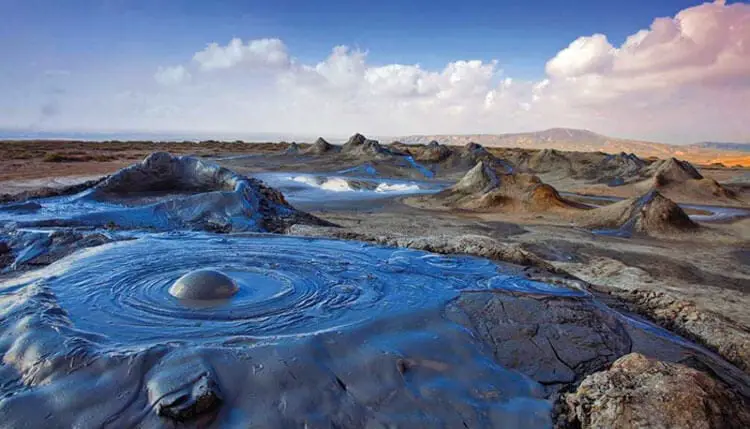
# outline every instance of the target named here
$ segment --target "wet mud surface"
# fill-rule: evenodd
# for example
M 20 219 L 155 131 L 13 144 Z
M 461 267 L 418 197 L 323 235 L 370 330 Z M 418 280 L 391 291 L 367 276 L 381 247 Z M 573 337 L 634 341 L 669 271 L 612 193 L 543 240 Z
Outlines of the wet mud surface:
M 0 207 L 0 422 L 2 427 L 69 427 L 432 428 L 545 428 L 562 425 L 561 398 L 593 374 L 608 370 L 617 359 L 635 352 L 709 374 L 723 396 L 745 404 L 750 392 L 748 372 L 728 362 L 725 348 L 702 346 L 642 318 L 611 295 L 563 270 L 581 273 L 604 258 L 619 258 L 626 264 L 643 265 L 637 252 L 606 248 L 617 239 L 635 248 L 644 240 L 601 237 L 581 229 L 559 230 L 539 225 L 535 214 L 525 214 L 522 223 L 512 218 L 492 218 L 469 211 L 442 212 L 414 208 L 398 199 L 439 193 L 452 183 L 427 159 L 454 157 L 440 168 L 470 167 L 477 157 L 488 157 L 479 146 L 450 154 L 433 144 L 434 153 L 409 155 L 356 136 L 342 150 L 372 158 L 330 164 L 308 151 L 339 151 L 320 143 L 298 156 L 299 165 L 285 172 L 273 156 L 239 156 L 219 161 L 246 173 L 260 168 L 252 177 L 193 158 L 156 155 L 73 194 L 10 202 Z M 746 292 L 741 279 L 694 269 L 686 262 L 663 274 L 688 282 L 719 283 L 733 292 Z M 581 407 L 590 399 L 582 393 L 571 402 L 577 420 L 589 419 Z M 653 276 L 672 259 L 653 259 Z M 747 256 L 738 249 L 731 257 L 743 265 Z M 298 171 L 307 160 L 320 171 Z M 584 240 L 601 240 L 596 251 Z

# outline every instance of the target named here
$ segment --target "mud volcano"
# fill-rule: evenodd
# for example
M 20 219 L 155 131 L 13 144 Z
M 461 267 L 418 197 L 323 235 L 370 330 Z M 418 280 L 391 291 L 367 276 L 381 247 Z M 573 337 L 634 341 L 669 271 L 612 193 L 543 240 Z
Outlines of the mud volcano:
M 582 226 L 589 228 L 594 228 L 596 233 L 621 236 L 630 236 L 636 232 L 651 235 L 672 234 L 695 231 L 699 228 L 677 204 L 662 195 L 657 191 L 651 191 L 641 196 L 621 201 L 616 203 L 577 214 L 578 223 Z
M 327 222 L 292 207 L 280 192 L 267 186 L 259 180 L 238 174 L 228 169 L 194 157 L 176 156 L 156 151 L 140 162 L 118 171 L 96 185 L 73 196 L 37 200 L 37 207 L 31 213 L 22 215 L 15 212 L 10 215 L 0 210 L 0 221 L 12 220 L 20 226 L 33 227 L 59 226 L 114 227 L 125 229 L 177 230 L 184 229 L 230 232 L 246 231 L 279 232 L 293 224 L 326 224 Z
M 523 173 L 505 173 L 503 166 L 493 163 L 480 161 L 453 186 L 435 195 L 434 199 L 449 206 L 478 210 L 513 210 L 539 212 L 550 210 L 574 208 L 574 204 L 562 198 L 554 188 L 544 183 L 536 176 Z
M 150 235 L 137 240 L 112 243 L 81 251 L 42 269 L 0 283 L 2 319 L 0 346 L 6 369 L 0 376 L 0 414 L 9 426 L 25 423 L 32 427 L 110 426 L 115 427 L 163 427 L 170 420 L 218 419 L 210 427 L 229 426 L 250 421 L 253 427 L 370 427 L 370 422 L 432 428 L 439 421 L 452 428 L 466 420 L 471 427 L 494 427 L 510 420 L 515 427 L 548 427 L 551 406 L 545 395 L 546 386 L 568 382 L 572 376 L 543 375 L 542 384 L 514 369 L 515 359 L 501 365 L 492 359 L 461 313 L 475 309 L 451 307 L 451 318 L 444 317 L 447 304 L 465 293 L 484 291 L 503 295 L 509 304 L 526 294 L 560 300 L 562 306 L 575 305 L 582 317 L 594 318 L 597 333 L 577 330 L 574 337 L 561 334 L 573 349 L 579 338 L 585 338 L 587 350 L 625 350 L 628 341 L 614 320 L 600 313 L 581 292 L 526 279 L 521 269 L 503 268 L 487 260 L 469 257 L 440 256 L 419 251 L 370 246 L 355 242 L 260 235 L 240 238 L 188 232 Z M 234 281 L 237 292 L 223 304 L 206 308 L 187 306 L 171 294 L 177 285 L 196 286 L 201 298 L 204 284 L 230 287 Z M 195 272 L 185 275 L 186 267 L 208 267 L 226 274 Z M 208 298 L 226 295 L 227 290 L 209 288 Z M 46 415 L 56 415 L 56 426 L 44 420 Z M 287 402 L 285 407 L 268 405 L 280 400 Z
M 227 299 L 235 295 L 238 290 L 236 283 L 228 276 L 221 272 L 213 270 L 197 270 L 189 273 L 179 278 L 172 286 L 169 290 L 169 293 L 176 298 L 188 300 L 218 300 Z
M 344 242 L 279 237 L 267 238 L 221 238 L 195 233 L 176 234 L 172 233 L 100 246 L 72 256 L 36 273 L 54 293 L 60 305 L 77 328 L 103 335 L 108 343 L 129 344 L 147 344 L 161 341 L 222 342 L 238 335 L 265 336 L 308 333 L 338 328 L 372 318 L 371 310 L 378 308 L 392 315 L 418 307 L 442 305 L 464 288 L 501 288 L 569 294 L 576 292 L 501 274 L 493 263 L 479 259 L 441 257 L 410 250 L 395 250 Z M 228 299 L 223 305 L 203 309 L 186 307 L 180 299 L 195 300 Z M 185 273 L 188 266 L 213 268 Z

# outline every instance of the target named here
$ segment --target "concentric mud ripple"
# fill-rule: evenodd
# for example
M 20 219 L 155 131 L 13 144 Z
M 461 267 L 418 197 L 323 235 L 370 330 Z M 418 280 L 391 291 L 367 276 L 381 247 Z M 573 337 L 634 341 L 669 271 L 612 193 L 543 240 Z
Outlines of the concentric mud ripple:
M 108 245 L 82 252 L 39 273 L 77 329 L 99 334 L 116 344 L 141 344 L 176 341 L 216 343 L 235 337 L 262 337 L 307 334 L 343 328 L 360 322 L 444 304 L 462 289 L 500 289 L 563 294 L 575 292 L 500 273 L 496 264 L 478 258 L 440 256 L 417 251 L 384 248 L 342 241 L 266 236 L 228 238 L 199 234 L 167 234 Z M 237 294 L 228 300 L 204 303 L 182 301 L 169 294 L 169 288 L 180 276 L 197 269 L 216 269 L 229 275 L 240 286 Z

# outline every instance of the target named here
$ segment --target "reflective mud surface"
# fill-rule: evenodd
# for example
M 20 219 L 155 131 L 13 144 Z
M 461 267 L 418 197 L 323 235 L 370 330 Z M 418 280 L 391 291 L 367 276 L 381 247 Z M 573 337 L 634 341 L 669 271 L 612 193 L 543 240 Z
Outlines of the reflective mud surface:
M 271 186 L 282 191 L 289 202 L 300 208 L 309 210 L 348 207 L 351 203 L 410 195 L 437 193 L 449 186 L 449 183 L 437 181 L 397 179 L 389 178 L 379 178 L 374 170 L 370 174 L 357 170 L 355 175 L 327 175 L 279 172 L 269 173 L 261 173 L 254 176 Z
M 390 317 L 422 308 L 439 308 L 463 290 L 503 289 L 524 292 L 543 292 L 570 295 L 573 291 L 500 273 L 493 262 L 476 258 L 439 256 L 416 251 L 381 248 L 351 242 L 267 236 L 254 238 L 224 238 L 200 234 L 170 234 L 102 246 L 79 253 L 22 281 L 32 283 L 44 280 L 76 328 L 102 335 L 108 344 L 148 344 L 161 341 L 177 341 L 218 343 L 236 336 L 260 337 L 304 334 L 340 329 L 368 320 Z M 170 295 L 169 289 L 178 278 L 195 269 L 216 269 L 229 275 L 239 286 L 237 294 L 229 299 L 210 303 L 182 301 Z
M 532 281 L 480 258 L 441 256 L 418 251 L 378 247 L 352 242 L 263 235 L 235 237 L 201 233 L 170 233 L 145 236 L 137 240 L 107 244 L 79 252 L 42 269 L 0 283 L 0 310 L 3 316 L 1 343 L 6 365 L 1 384 L 0 416 L 12 426 L 27 423 L 34 427 L 69 427 L 78 425 L 102 427 L 160 427 L 170 420 L 186 420 L 199 426 L 215 421 L 217 427 L 374 427 L 391 424 L 409 427 L 460 426 L 477 427 L 547 427 L 552 423 L 544 386 L 521 372 L 496 362 L 467 328 L 442 316 L 447 303 L 462 293 L 490 291 L 548 296 L 563 299 L 586 299 L 582 292 Z M 224 301 L 195 303 L 170 296 L 169 287 L 184 273 L 205 268 L 220 270 L 230 276 L 240 288 L 236 295 Z
M 92 199 L 90 190 L 70 196 L 45 198 L 27 202 L 0 205 L 0 224 L 10 222 L 33 223 L 65 220 L 81 224 L 104 224 L 111 219 L 126 226 L 168 229 L 178 227 L 177 222 L 170 221 L 170 214 L 163 215 L 165 202 L 173 201 L 172 205 L 184 212 L 179 206 L 183 200 L 193 201 L 189 204 L 196 207 L 223 203 L 224 193 L 206 193 L 196 195 L 190 192 L 168 192 L 134 193 L 126 197 L 110 196 L 105 199 Z M 284 193 L 285 199 L 300 209 L 308 209 L 346 207 L 351 203 L 410 195 L 436 193 L 449 185 L 443 182 L 344 176 L 330 176 L 300 173 L 262 173 L 254 176 Z

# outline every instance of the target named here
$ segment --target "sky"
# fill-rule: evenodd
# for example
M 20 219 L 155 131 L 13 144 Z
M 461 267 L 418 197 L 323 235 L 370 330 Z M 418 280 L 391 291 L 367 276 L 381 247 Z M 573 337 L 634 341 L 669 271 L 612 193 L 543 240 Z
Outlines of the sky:
M 750 141 L 750 57 L 750 3 L 721 1 L 709 3 L 669 0 L 590 1 L 391 1 L 217 0 L 213 1 L 149 0 L 0 0 L 0 130 L 94 133 L 164 133 L 221 137 L 254 134 L 346 136 L 358 132 L 371 135 L 448 134 L 488 134 L 533 131 L 556 127 L 582 128 L 613 136 L 677 143 L 704 141 Z

